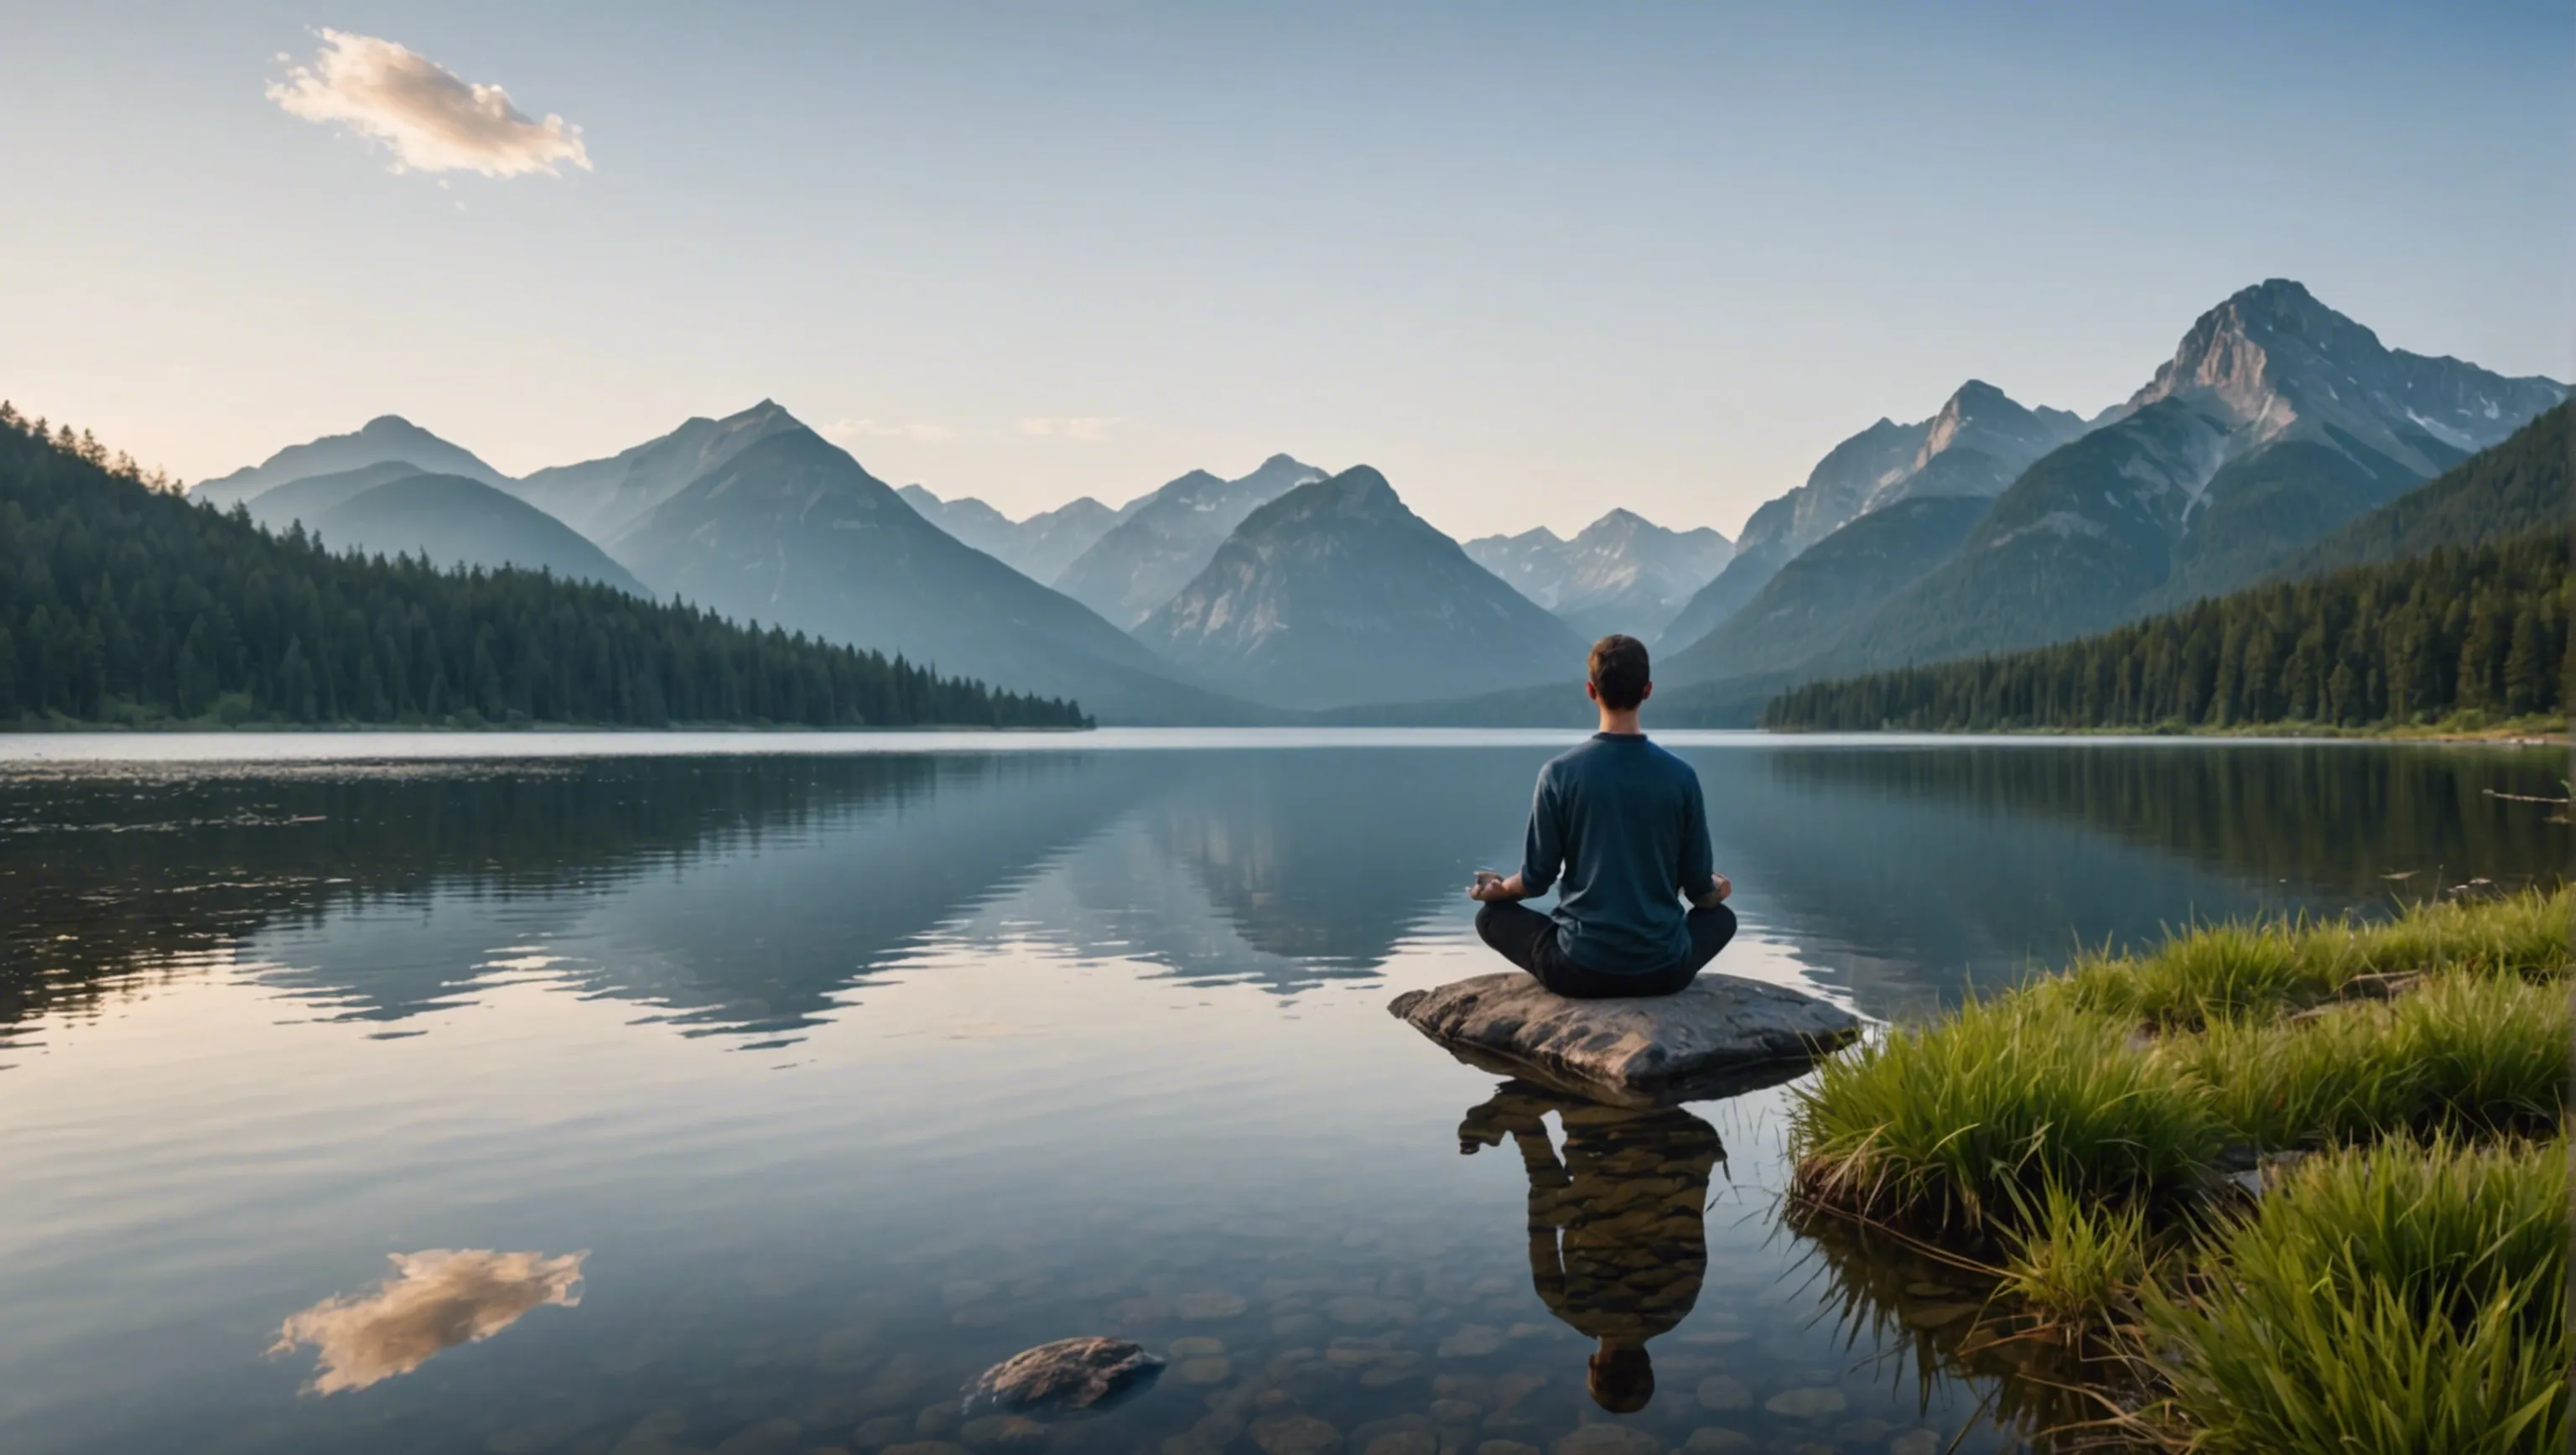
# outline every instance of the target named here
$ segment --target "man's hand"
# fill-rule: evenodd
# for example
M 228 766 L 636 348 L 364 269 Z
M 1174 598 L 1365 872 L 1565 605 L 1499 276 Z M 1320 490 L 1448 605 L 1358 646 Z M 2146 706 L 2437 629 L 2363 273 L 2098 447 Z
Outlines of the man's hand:
M 1478 870 L 1468 892 L 1471 899 L 1486 903 L 1515 901 L 1527 897 L 1518 873 L 1507 878 L 1488 870 Z
M 1731 895 L 1733 886 L 1731 880 L 1723 874 L 1713 874 L 1708 889 L 1693 898 L 1693 904 L 1699 908 L 1712 908 L 1725 902 Z

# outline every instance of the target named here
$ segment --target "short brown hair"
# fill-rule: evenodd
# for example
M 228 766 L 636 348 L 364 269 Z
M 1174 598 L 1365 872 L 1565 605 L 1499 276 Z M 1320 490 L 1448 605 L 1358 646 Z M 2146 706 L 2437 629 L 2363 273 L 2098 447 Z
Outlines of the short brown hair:
M 1648 651 L 1640 640 L 1626 635 L 1612 634 L 1599 639 L 1590 650 L 1587 675 L 1603 706 L 1616 710 L 1628 710 L 1639 706 L 1652 679 Z
M 1656 1387 L 1649 1354 L 1643 1346 L 1610 1345 L 1606 1342 L 1587 1362 L 1587 1389 L 1598 1406 L 1613 1413 L 1636 1413 L 1651 1402 Z

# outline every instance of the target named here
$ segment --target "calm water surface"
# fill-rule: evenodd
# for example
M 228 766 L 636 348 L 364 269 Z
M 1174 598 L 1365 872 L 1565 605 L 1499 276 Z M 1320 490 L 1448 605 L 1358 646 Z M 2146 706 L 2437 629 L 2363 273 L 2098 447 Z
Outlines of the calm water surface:
M 1495 1440 L 1573 1455 L 2018 1448 L 2025 1396 L 1942 1349 L 1958 1293 L 1782 1226 L 1784 1088 L 1658 1114 L 1567 1106 L 1459 1064 L 1384 1013 L 1394 992 L 1490 969 L 1459 890 L 1475 867 L 1511 867 L 1532 775 L 1561 734 L 1106 734 L 1020 737 L 42 737 L 0 742 L 0 1444 L 7 1451 L 792 1452 L 901 1446 L 1183 1455 L 1457 1455 Z M 2556 878 L 2568 831 L 2485 792 L 2555 792 L 2562 754 L 2335 744 L 1833 741 L 1686 735 L 1746 929 L 1717 968 L 1816 990 L 1880 1020 L 1905 1019 L 2089 942 L 2132 941 L 2197 916 L 2377 907 L 2460 880 Z M 977 1370 L 1032 1343 L 1079 1333 L 1124 1333 L 1173 1356 L 1158 1386 L 1111 1413 L 1045 1430 L 958 1424 L 953 1393 Z M 1647 1338 L 1657 1390 L 1641 1411 L 1612 1416 L 1585 1395 L 1585 1359 L 1600 1333 Z

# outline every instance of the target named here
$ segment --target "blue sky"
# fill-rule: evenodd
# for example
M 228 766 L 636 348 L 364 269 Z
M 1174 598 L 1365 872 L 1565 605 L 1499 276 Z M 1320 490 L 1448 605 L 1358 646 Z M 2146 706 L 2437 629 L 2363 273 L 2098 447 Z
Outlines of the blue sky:
M 0 84 L 13 197 L 0 232 L 0 392 L 195 479 L 391 411 L 519 471 L 618 450 L 679 422 L 775 397 L 886 477 L 1027 512 L 1087 492 L 1115 503 L 1196 465 L 1238 474 L 1275 449 L 1324 465 L 1377 464 L 1418 510 L 1455 535 L 1580 524 L 1613 505 L 1731 531 L 1838 439 L 1882 416 L 1922 418 L 1965 377 L 2088 414 L 2141 384 L 2202 308 L 2264 276 L 2293 276 L 2397 346 L 2569 377 L 2568 83 L 2576 23 L 2564 4 L 1278 5 L 435 5 L 319 0 L 178 7 L 9 3 Z M 561 117 L 547 175 L 405 169 L 322 106 L 280 104 L 329 31 L 394 42 L 471 83 L 501 86 L 532 128 Z

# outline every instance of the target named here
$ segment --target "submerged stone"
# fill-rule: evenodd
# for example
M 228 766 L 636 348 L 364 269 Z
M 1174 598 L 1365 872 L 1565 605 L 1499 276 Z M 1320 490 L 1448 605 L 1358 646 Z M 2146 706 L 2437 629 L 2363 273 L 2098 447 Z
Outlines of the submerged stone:
M 1857 1036 L 1858 1018 L 1821 1000 L 1788 988 L 1728 976 L 1704 974 L 1676 996 L 1580 1001 L 1557 996 L 1523 973 L 1501 972 L 1398 995 L 1388 1009 L 1472 1066 L 1538 1081 L 1559 1090 L 1629 1106 L 1663 1105 L 1749 1090 L 1794 1079 L 1818 1056 Z
M 1062 1414 L 1102 1407 L 1150 1384 L 1165 1362 L 1132 1341 L 1094 1336 L 1061 1340 L 1029 1349 L 985 1371 L 967 1388 L 963 1408 L 967 1413 Z

